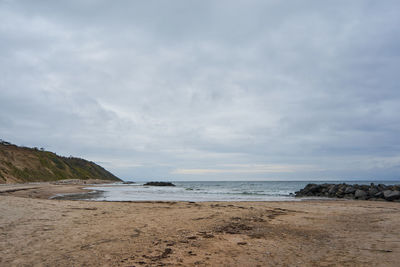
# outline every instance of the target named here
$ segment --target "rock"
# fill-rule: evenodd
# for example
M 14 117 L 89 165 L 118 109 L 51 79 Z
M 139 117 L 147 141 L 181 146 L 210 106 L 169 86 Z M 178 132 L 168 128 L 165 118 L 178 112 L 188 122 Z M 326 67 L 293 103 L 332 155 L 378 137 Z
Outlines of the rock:
M 145 186 L 176 186 L 170 182 L 148 182 L 143 185 Z
M 358 189 L 362 190 L 367 192 L 370 188 L 370 186 L 368 185 L 362 185 L 358 186 Z
M 330 196 L 334 194 L 335 194 L 335 193 L 337 189 L 336 185 L 333 185 L 333 184 L 329 186 L 328 193 Z
M 346 194 L 353 194 L 356 190 L 354 187 L 350 186 L 346 187 L 346 188 L 344 192 Z
M 365 191 L 358 189 L 355 191 L 354 197 L 357 199 L 366 199 L 367 195 L 368 195 Z
M 306 188 L 306 191 L 310 193 L 314 193 L 318 191 L 319 187 L 319 185 L 315 184 L 308 184 Z
M 400 191 L 385 190 L 383 193 L 385 199 L 389 201 L 394 201 L 392 200 L 400 199 Z
M 368 191 L 368 195 L 373 196 L 375 196 L 379 191 L 377 188 L 373 187 L 371 187 Z
M 383 184 L 378 184 L 378 188 L 380 192 L 381 191 L 387 190 L 387 186 Z
M 343 197 L 343 198 L 348 199 L 354 199 L 354 195 L 352 194 L 345 194 Z
M 307 184 L 304 188 L 299 191 L 295 192 L 295 195 L 298 196 L 311 196 L 316 195 L 319 191 L 319 185 L 315 184 Z
M 344 192 L 340 190 L 338 190 L 335 194 L 336 197 L 339 198 L 343 198 L 344 196 Z
M 388 185 L 380 184 L 376 185 L 372 183 L 369 185 L 357 185 L 359 184 L 350 185 L 344 183 L 340 184 L 308 184 L 302 189 L 296 192 L 295 193 L 295 197 L 313 196 L 328 197 L 344 198 L 349 199 L 358 199 L 363 200 L 370 199 L 376 201 L 400 201 L 400 185 Z

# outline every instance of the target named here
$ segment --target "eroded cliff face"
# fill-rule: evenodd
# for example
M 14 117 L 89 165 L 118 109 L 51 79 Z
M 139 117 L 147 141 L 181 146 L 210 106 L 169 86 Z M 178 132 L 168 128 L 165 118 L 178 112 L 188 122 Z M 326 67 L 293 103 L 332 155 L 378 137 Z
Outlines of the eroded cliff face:
M 120 179 L 100 166 L 92 162 L 83 159 L 71 157 L 63 157 L 51 152 L 36 148 L 20 147 L 1 140 L 0 145 L 0 183 L 20 183 L 27 182 L 54 181 L 68 179 L 96 179 L 120 181 Z

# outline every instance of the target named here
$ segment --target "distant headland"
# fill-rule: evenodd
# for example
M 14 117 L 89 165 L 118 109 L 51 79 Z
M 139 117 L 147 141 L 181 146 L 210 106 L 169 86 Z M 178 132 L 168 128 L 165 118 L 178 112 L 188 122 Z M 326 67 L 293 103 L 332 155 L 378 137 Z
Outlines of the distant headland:
M 81 158 L 60 156 L 52 152 L 47 151 L 43 148 L 37 148 L 21 147 L 0 139 L 0 184 L 9 183 L 41 182 L 48 181 L 56 181 L 68 179 L 78 179 L 83 180 L 96 179 L 112 181 L 122 181 L 120 179 L 102 167 L 94 163 Z

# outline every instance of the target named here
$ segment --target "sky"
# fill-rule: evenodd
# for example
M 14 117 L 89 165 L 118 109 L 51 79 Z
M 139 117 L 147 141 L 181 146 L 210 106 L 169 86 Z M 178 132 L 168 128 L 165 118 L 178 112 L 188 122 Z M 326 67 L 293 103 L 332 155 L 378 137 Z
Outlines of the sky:
M 103 0 L 35 1 L 0 0 L 0 138 L 19 145 L 42 147 L 63 156 L 77 156 L 96 162 L 124 180 L 287 180 L 400 179 L 400 0 L 325 0 L 286 1 L 268 0 L 233 0 L 107 1 Z

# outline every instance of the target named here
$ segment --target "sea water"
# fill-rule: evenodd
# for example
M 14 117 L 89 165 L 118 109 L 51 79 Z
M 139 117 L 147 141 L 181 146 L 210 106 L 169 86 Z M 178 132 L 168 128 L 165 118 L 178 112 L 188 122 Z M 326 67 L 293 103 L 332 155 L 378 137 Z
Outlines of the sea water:
M 200 201 L 298 201 L 303 199 L 293 197 L 294 192 L 303 188 L 309 183 L 342 183 L 345 181 L 200 181 L 190 181 L 184 182 L 180 181 L 178 182 L 173 182 L 176 186 L 172 187 L 168 186 L 163 187 L 157 186 L 145 186 L 144 183 L 126 184 L 114 184 L 87 188 L 98 191 L 102 193 L 97 195 L 89 200 L 106 201 Z M 347 181 L 348 184 L 369 184 L 374 181 Z M 375 181 L 375 183 L 392 184 L 399 184 L 399 182 L 389 181 Z

